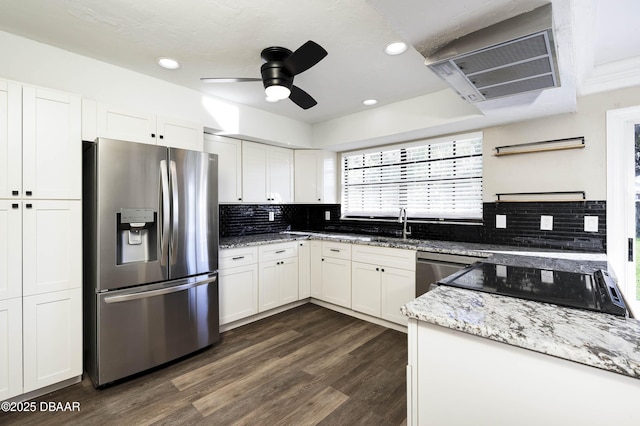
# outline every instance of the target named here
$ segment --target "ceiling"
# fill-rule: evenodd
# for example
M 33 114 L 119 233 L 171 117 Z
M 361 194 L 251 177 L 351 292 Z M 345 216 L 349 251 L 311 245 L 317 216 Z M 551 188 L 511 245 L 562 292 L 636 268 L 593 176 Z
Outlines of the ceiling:
M 312 124 L 373 108 L 362 106 L 363 99 L 376 98 L 381 106 L 447 89 L 446 85 L 423 64 L 424 57 L 420 52 L 428 52 L 458 37 L 542 5 L 546 0 L 274 0 L 267 1 L 252 0 L 82 0 L 0 0 L 0 29 L 222 98 Z M 634 20 L 640 13 L 640 3 L 636 0 L 552 0 L 562 88 L 547 91 L 569 105 L 575 104 L 575 95 L 595 67 L 640 56 L 640 27 Z M 295 77 L 295 83 L 318 100 L 318 105 L 304 111 L 288 100 L 272 103 L 266 102 L 261 82 L 213 84 L 202 83 L 199 77 L 260 77 L 260 51 L 267 46 L 282 46 L 294 50 L 308 40 L 316 41 L 330 53 L 314 67 Z M 388 56 L 382 51 L 387 43 L 403 39 L 410 44 L 408 51 L 398 56 Z M 181 68 L 173 71 L 162 69 L 155 63 L 158 57 L 173 57 L 182 63 Z M 482 113 L 491 114 L 489 104 Z

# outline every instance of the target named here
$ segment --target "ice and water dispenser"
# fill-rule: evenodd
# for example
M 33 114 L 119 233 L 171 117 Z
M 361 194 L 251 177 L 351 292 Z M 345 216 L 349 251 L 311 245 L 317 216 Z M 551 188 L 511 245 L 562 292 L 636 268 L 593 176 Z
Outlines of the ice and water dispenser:
M 157 211 L 152 209 L 140 208 L 123 208 L 116 214 L 117 250 L 117 264 L 124 264 L 136 262 L 141 262 L 154 261 L 158 259 L 157 246 Z

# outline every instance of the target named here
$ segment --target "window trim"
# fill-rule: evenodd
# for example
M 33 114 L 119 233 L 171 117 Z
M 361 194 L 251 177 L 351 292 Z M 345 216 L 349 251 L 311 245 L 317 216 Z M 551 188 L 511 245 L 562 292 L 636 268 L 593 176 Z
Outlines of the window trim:
M 344 194 L 345 186 L 344 157 L 351 155 L 364 155 L 389 150 L 405 149 L 434 144 L 449 142 L 457 140 L 476 139 L 483 139 L 483 131 L 472 132 L 417 140 L 403 142 L 399 143 L 352 150 L 340 152 L 340 182 L 341 220 L 376 221 L 397 221 L 393 216 L 387 215 L 374 215 L 370 216 L 362 215 L 345 215 L 344 210 Z M 413 216 L 409 214 L 408 218 L 415 223 L 465 224 L 474 225 L 483 223 L 482 211 L 483 193 L 484 169 L 480 178 L 481 190 L 480 198 L 481 202 L 480 217 L 457 216 L 453 215 L 444 217 Z M 483 157 L 485 150 L 481 150 L 481 154 L 467 157 Z M 452 158 L 466 158 L 467 156 L 449 157 L 437 160 L 444 160 Z M 484 161 L 482 161 L 482 167 L 484 168 Z

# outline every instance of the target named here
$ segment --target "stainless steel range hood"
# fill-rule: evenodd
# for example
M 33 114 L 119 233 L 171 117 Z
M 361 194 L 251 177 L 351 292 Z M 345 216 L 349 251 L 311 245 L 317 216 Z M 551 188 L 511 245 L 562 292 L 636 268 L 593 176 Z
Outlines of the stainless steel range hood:
M 425 60 L 425 64 L 456 90 L 465 100 L 475 103 L 560 86 L 552 26 L 552 13 L 551 4 L 546 5 L 462 37 L 450 43 L 429 56 Z

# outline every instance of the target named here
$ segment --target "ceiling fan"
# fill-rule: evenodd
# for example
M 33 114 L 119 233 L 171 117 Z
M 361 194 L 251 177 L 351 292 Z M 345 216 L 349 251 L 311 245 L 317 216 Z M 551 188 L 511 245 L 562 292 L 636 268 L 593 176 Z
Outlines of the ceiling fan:
M 277 101 L 288 98 L 300 107 L 306 110 L 316 105 L 316 100 L 303 90 L 293 84 L 294 76 L 300 74 L 315 65 L 328 54 L 326 50 L 316 43 L 310 40 L 293 52 L 285 47 L 268 47 L 262 50 L 261 57 L 265 62 L 261 67 L 262 78 L 201 78 L 202 82 L 213 83 L 249 82 L 262 81 L 265 88 L 265 92 L 268 101 Z

